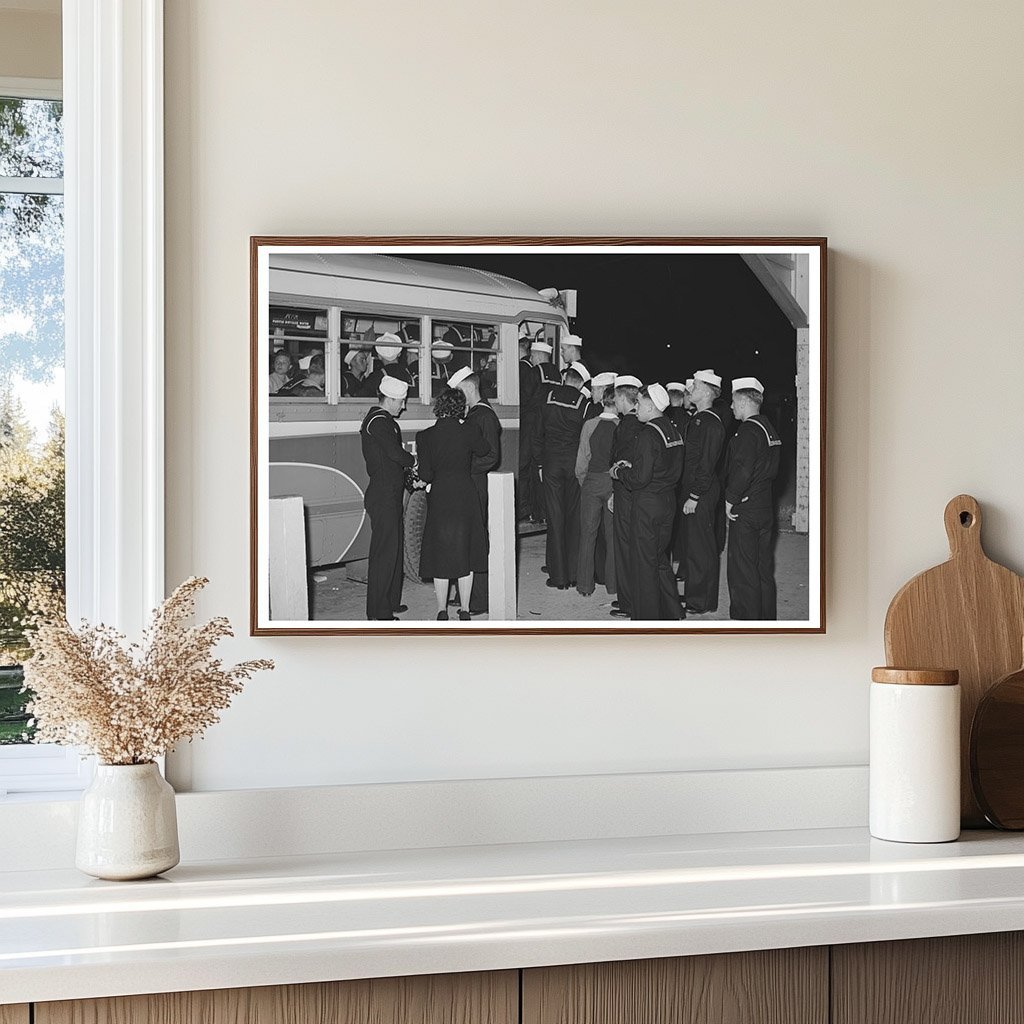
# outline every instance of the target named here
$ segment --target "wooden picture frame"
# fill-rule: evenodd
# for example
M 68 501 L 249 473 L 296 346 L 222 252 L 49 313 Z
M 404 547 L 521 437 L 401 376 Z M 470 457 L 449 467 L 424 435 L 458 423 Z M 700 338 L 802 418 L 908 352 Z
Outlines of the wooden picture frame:
M 250 631 L 252 635 L 472 635 L 825 633 L 825 569 L 827 240 L 819 237 L 641 237 L 255 236 L 250 239 Z M 631 373 L 634 367 L 662 383 L 683 382 L 704 366 L 721 369 L 723 393 L 709 412 L 727 428 L 718 471 L 726 489 L 725 455 L 732 435 L 725 403 L 729 379 L 764 376 L 761 430 L 778 449 L 787 505 L 779 517 L 781 483 L 772 501 L 772 522 L 785 528 L 771 543 L 777 555 L 770 582 L 779 586 L 776 619 L 729 618 L 742 590 L 730 601 L 727 548 L 721 552 L 719 609 L 675 620 L 614 618 L 610 595 L 600 586 L 587 598 L 551 578 L 552 591 L 540 590 L 538 546 L 551 544 L 518 524 L 520 401 L 519 338 L 551 343 L 555 359 L 566 335 L 583 335 L 583 349 L 565 351 L 598 370 Z M 397 420 L 406 449 L 432 424 L 431 403 L 446 383 L 443 349 L 473 372 L 503 427 L 500 470 L 490 476 L 488 595 L 504 618 L 434 619 L 428 584 L 412 582 L 407 549 L 403 592 L 417 608 L 390 622 L 360 616 L 369 528 L 358 430 L 374 399 L 357 393 L 389 373 L 379 347 L 412 382 L 407 410 Z M 381 556 L 377 555 L 376 594 L 380 593 Z M 644 562 L 640 587 L 653 580 Z M 432 498 L 419 495 L 416 516 Z M 772 413 L 781 422 L 770 436 Z M 350 362 L 363 371 L 346 375 Z M 280 392 L 269 394 L 290 373 Z

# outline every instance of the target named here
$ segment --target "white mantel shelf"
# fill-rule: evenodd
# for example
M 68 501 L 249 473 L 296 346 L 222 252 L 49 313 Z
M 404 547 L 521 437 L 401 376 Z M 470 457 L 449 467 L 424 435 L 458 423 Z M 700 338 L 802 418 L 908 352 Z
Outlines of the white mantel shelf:
M 90 880 L 72 870 L 0 872 L 0 1004 L 86 997 L 510 968 L 1024 929 L 1024 836 L 992 832 L 967 832 L 957 844 L 899 845 L 871 840 L 864 829 L 833 829 L 532 843 L 182 864 L 157 880 L 120 884 Z

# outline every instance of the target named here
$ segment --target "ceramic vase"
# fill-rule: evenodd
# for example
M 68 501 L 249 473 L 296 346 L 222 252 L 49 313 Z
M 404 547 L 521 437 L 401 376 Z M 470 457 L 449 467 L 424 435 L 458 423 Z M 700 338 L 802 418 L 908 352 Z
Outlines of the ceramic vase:
M 75 865 L 83 872 L 101 879 L 126 880 L 152 877 L 175 866 L 180 861 L 174 791 L 164 779 L 155 762 L 137 765 L 97 765 L 94 780 L 81 797 Z

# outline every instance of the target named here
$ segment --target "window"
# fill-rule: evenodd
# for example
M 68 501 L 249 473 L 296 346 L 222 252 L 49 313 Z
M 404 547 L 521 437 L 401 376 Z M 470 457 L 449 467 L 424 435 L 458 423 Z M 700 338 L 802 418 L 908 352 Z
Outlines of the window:
M 271 396 L 282 400 L 327 401 L 326 376 L 326 344 L 328 333 L 328 313 L 326 309 L 276 306 L 271 306 L 269 317 L 270 339 L 270 364 L 268 368 L 268 385 Z
M 341 311 L 341 331 L 342 359 L 344 367 L 342 396 L 377 400 L 376 385 L 382 373 L 403 377 L 410 382 L 408 397 L 412 399 L 425 394 L 420 385 L 420 356 L 421 328 L 419 319 L 399 319 L 363 315 Z M 398 345 L 392 344 L 383 351 L 378 350 L 379 340 L 383 334 L 392 334 L 401 340 Z
M 64 279 L 63 111 L 60 99 L 2 95 L 0 87 L 0 745 L 19 745 L 31 740 L 32 728 L 24 706 L 30 695 L 21 693 L 22 675 L 19 664 L 31 651 L 31 635 L 25 629 L 25 618 L 34 608 L 63 606 L 65 585 L 64 346 Z
M 442 385 L 454 371 L 468 365 L 480 378 L 481 393 L 484 398 L 495 399 L 498 394 L 499 352 L 499 333 L 497 325 L 468 323 L 434 320 L 432 324 L 432 347 L 431 352 L 433 369 L 432 380 Z M 450 351 L 450 358 L 445 354 Z M 439 357 L 444 361 L 439 364 Z

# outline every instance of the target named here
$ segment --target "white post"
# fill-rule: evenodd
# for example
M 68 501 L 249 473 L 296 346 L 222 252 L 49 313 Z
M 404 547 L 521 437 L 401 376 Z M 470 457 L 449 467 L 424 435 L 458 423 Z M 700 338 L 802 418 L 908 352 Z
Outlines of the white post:
M 135 637 L 140 633 L 151 609 L 164 597 L 163 150 L 163 0 L 63 0 L 66 238 L 67 609 L 70 621 L 83 617 L 103 621 Z
M 517 616 L 516 571 L 516 528 L 514 486 L 514 475 L 507 473 L 488 473 L 488 519 L 489 539 L 488 580 L 489 620 L 515 620 Z
M 299 495 L 269 499 L 269 590 L 271 619 L 281 621 L 304 621 L 309 619 L 306 545 L 303 500 Z

